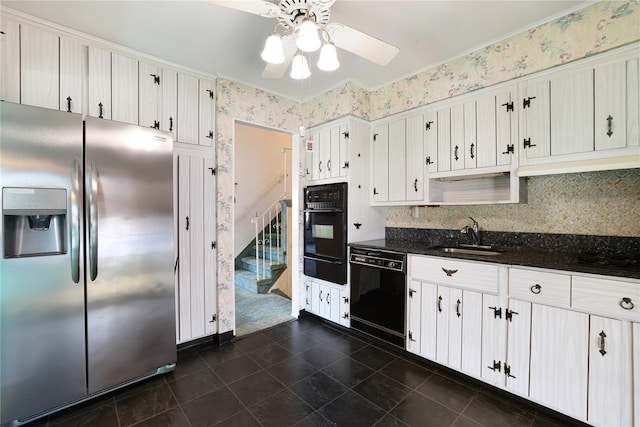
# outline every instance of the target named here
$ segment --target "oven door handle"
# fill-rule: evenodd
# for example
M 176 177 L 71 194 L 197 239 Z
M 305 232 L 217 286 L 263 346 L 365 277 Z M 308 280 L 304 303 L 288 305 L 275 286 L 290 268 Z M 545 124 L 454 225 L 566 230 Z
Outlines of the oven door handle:
M 308 255 L 304 255 L 304 258 L 316 261 L 322 262 L 339 265 L 339 264 L 343 264 L 343 260 L 341 259 L 331 259 L 316 257 Z
M 344 209 L 333 208 L 331 209 L 304 209 L 305 214 L 306 213 L 343 213 Z

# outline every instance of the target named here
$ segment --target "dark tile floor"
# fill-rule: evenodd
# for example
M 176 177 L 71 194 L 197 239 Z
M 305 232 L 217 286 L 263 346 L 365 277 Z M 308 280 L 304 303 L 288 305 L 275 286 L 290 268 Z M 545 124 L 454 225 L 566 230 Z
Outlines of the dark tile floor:
M 158 427 L 166 426 L 189 427 L 212 426 L 349 426 L 548 426 L 581 425 L 523 400 L 512 398 L 485 385 L 430 363 L 414 359 L 406 353 L 388 348 L 348 330 L 331 325 L 312 317 L 307 317 L 251 334 L 221 346 L 207 344 L 179 351 L 177 369 L 169 374 L 153 378 L 35 422 L 33 426 Z

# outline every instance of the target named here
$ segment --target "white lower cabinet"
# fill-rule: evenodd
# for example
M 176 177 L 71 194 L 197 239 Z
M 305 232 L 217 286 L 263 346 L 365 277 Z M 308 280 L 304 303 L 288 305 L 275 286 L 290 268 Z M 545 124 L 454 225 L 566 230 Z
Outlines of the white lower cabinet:
M 587 314 L 532 303 L 531 324 L 530 397 L 535 400 L 551 408 L 580 419 L 586 419 L 587 415 L 588 359 L 589 319 Z
M 209 196 L 215 193 L 215 176 L 209 172 L 215 166 L 215 158 L 209 156 L 174 150 L 175 159 L 174 168 L 176 187 L 175 195 L 177 203 L 175 219 L 177 254 L 176 298 L 177 342 L 182 343 L 217 333 L 215 222 L 215 198 Z
M 633 338 L 632 336 L 633 348 L 632 352 L 633 368 L 633 417 L 634 421 L 633 425 L 636 427 L 640 427 L 640 323 L 632 323 L 632 330 Z
M 594 425 L 602 425 L 627 426 L 632 425 L 633 407 L 632 361 L 630 357 L 632 353 L 632 324 L 628 322 L 592 315 L 590 319 L 589 348 L 588 411 L 587 420 Z
M 348 308 L 348 289 L 343 286 L 341 287 L 331 285 L 327 283 L 309 279 L 305 281 L 305 291 L 310 298 L 310 303 L 305 304 L 307 310 L 321 317 L 336 323 L 348 326 L 349 313 Z M 310 288 L 310 293 L 307 292 Z

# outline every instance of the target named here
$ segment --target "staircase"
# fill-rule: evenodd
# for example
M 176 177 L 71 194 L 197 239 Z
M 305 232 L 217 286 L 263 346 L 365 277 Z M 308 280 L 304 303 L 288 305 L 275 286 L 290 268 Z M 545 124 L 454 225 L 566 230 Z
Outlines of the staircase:
M 291 205 L 291 200 L 281 200 L 279 212 L 264 227 L 259 234 L 235 259 L 235 267 L 234 282 L 236 286 L 253 293 L 267 293 L 275 283 L 287 266 L 286 252 L 287 242 L 286 208 Z

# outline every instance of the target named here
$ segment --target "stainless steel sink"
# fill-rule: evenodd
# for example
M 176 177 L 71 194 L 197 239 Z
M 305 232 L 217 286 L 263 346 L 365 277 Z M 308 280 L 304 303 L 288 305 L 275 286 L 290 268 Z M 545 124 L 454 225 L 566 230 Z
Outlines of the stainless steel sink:
M 432 249 L 438 250 L 443 252 L 452 253 L 466 254 L 473 255 L 494 256 L 502 254 L 504 252 L 492 248 L 489 246 L 456 246 L 454 247 L 433 247 Z

